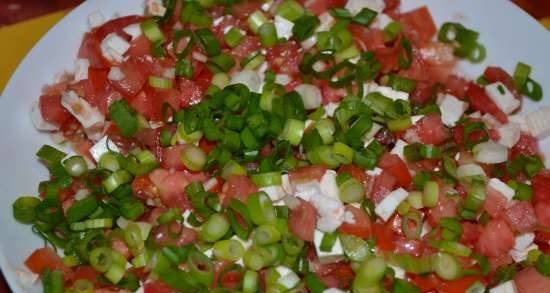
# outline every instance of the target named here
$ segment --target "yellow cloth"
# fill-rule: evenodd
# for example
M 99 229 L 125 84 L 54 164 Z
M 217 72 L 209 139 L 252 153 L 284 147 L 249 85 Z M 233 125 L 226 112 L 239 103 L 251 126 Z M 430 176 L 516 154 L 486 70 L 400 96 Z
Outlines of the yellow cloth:
M 28 52 L 41 37 L 68 12 L 66 11 L 61 11 L 26 21 L 13 25 L 0 28 L 0 40 L 4 40 L 2 46 L 0 46 L 0 93 L 2 92 L 7 82 L 18 65 Z

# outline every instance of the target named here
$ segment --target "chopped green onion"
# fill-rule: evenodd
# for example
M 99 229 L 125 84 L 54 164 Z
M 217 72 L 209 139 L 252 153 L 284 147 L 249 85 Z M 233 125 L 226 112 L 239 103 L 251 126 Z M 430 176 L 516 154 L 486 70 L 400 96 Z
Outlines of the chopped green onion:
M 236 162 L 231 160 L 225 164 L 222 170 L 221 175 L 222 178 L 226 179 L 232 175 L 246 175 L 247 173 L 246 169 L 242 166 Z
M 110 176 L 103 180 L 102 185 L 107 193 L 111 193 L 116 189 L 123 184 L 128 183 L 132 180 L 132 176 L 131 175 L 128 171 L 124 170 L 118 170 L 110 175 Z
M 123 136 L 132 136 L 137 132 L 138 128 L 138 121 L 134 111 L 123 98 L 112 103 L 109 107 L 109 114 L 111 118 L 120 131 Z
M 270 225 L 261 225 L 255 229 L 253 233 L 253 239 L 255 244 L 260 245 L 266 245 L 278 242 L 281 238 L 281 234 L 278 229 L 274 226 Z
M 89 260 L 92 267 L 97 271 L 103 273 L 108 271 L 113 264 L 113 252 L 110 248 L 104 247 L 94 248 L 90 253 Z
M 294 25 L 292 29 L 293 35 L 298 41 L 303 41 L 305 40 L 314 34 L 316 28 L 320 25 L 320 21 L 317 16 L 313 15 L 308 15 L 306 14 L 296 20 Z
M 47 269 L 42 272 L 41 277 L 43 288 L 43 292 L 46 293 L 63 293 L 64 291 L 64 276 L 62 271 L 58 270 L 51 271 Z
M 406 117 L 401 119 L 396 119 L 387 121 L 387 125 L 389 130 L 393 132 L 402 131 L 406 130 L 412 126 L 412 121 L 410 117 Z
M 264 14 L 260 10 L 254 11 L 256 12 L 251 13 L 247 21 L 252 32 L 257 33 L 259 32 L 260 27 L 264 24 L 268 22 L 268 20 Z
M 229 221 L 226 218 L 219 214 L 212 214 L 206 221 L 202 226 L 200 232 L 201 239 L 207 242 L 214 242 L 220 239 L 226 234 L 230 227 Z
M 192 65 L 190 61 L 182 58 L 177 61 L 175 67 L 176 71 L 175 72 L 176 76 L 182 76 L 189 79 L 193 77 L 193 69 Z
M 148 82 L 151 87 L 159 89 L 171 89 L 173 86 L 173 80 L 171 79 L 161 77 L 153 76 L 149 76 Z
M 240 242 L 236 240 L 229 239 L 227 240 L 223 240 L 218 242 L 214 244 L 213 249 L 213 255 L 219 259 L 233 261 L 237 261 L 242 258 L 245 252 L 245 248 Z
M 416 191 L 411 191 L 406 199 L 410 206 L 415 209 L 420 209 L 424 207 L 423 205 L 422 198 L 422 192 Z
M 394 41 L 402 30 L 402 26 L 400 22 L 394 21 L 389 24 L 383 29 L 384 35 L 384 40 L 387 42 Z
M 74 177 L 79 177 L 85 174 L 88 170 L 88 166 L 86 160 L 81 156 L 72 156 L 63 162 L 64 167 L 68 174 Z
M 301 4 L 293 0 L 286 0 L 281 3 L 277 6 L 276 13 L 280 16 L 293 22 L 297 20 L 305 14 L 305 10 L 301 5 Z
M 206 153 L 200 148 L 193 145 L 188 145 L 182 150 L 181 157 L 182 161 L 187 168 L 192 171 L 198 171 L 202 170 L 206 162 Z
M 66 216 L 68 223 L 74 223 L 80 221 L 86 218 L 94 212 L 98 208 L 99 204 L 96 198 L 92 195 L 85 198 L 81 200 L 75 202 L 72 206 L 67 209 Z
M 191 1 L 186 1 L 183 6 L 181 11 L 180 20 L 184 23 L 188 22 L 195 25 L 199 27 L 210 27 L 212 24 L 212 19 L 201 5 L 199 2 Z
M 244 36 L 243 33 L 237 28 L 233 27 L 225 34 L 224 39 L 226 43 L 229 47 L 233 48 L 237 47 L 240 43 Z
M 277 32 L 274 24 L 270 22 L 267 22 L 263 24 L 258 28 L 258 32 L 260 39 L 260 41 L 263 46 L 268 48 L 272 47 L 276 44 L 278 39 L 277 34 Z
M 437 204 L 439 200 L 439 184 L 435 181 L 428 181 L 424 183 L 423 194 L 423 206 L 431 208 L 437 206 Z
M 60 151 L 53 147 L 48 145 L 43 145 L 36 154 L 37 157 L 44 162 L 49 166 L 59 162 L 64 158 L 67 154 L 61 151 Z
M 324 233 L 323 235 L 319 249 L 324 252 L 331 252 L 338 239 L 338 234 L 336 233 Z
M 243 293 L 254 293 L 258 291 L 259 283 L 259 274 L 256 272 L 251 270 L 247 270 L 244 275 L 243 278 L 242 285 L 242 289 Z
M 413 210 L 409 212 L 402 218 L 402 230 L 405 236 L 409 239 L 419 239 L 421 235 L 422 229 L 422 215 L 418 212 Z
M 378 284 L 383 277 L 386 270 L 386 262 L 382 258 L 378 257 L 374 257 L 369 259 L 362 263 L 359 269 L 353 282 L 352 287 L 353 292 L 372 292 L 373 288 L 378 286 Z
M 365 7 L 356 15 L 352 18 L 352 22 L 359 24 L 363 26 L 369 26 L 374 20 L 378 14 L 376 11 L 370 9 Z
M 225 72 L 229 71 L 235 64 L 235 61 L 231 55 L 227 53 L 222 53 L 218 55 L 213 57 L 209 60 L 209 65 L 215 69 L 214 72 L 218 71 Z
M 108 152 L 101 155 L 98 164 L 100 168 L 108 170 L 112 172 L 114 172 L 120 169 L 121 168 L 119 160 L 117 155 L 111 152 Z
M 144 21 L 140 26 L 143 33 L 148 40 L 152 43 L 163 43 L 166 39 L 163 33 L 160 29 L 157 23 L 153 19 L 149 19 L 149 20 Z
M 435 273 L 441 278 L 445 280 L 454 280 L 460 277 L 462 272 L 462 266 L 455 257 L 449 254 L 445 253 L 438 253 L 433 256 L 433 268 Z
M 542 99 L 543 95 L 543 90 L 540 84 L 530 78 L 529 77 L 521 90 L 521 93 L 525 95 L 534 101 L 539 101 Z
M 306 283 L 307 288 L 309 289 L 311 293 L 322 293 L 327 289 L 323 282 L 318 278 L 316 274 L 312 273 L 307 273 L 304 278 Z
M 482 122 L 473 122 L 464 126 L 464 133 L 463 135 L 464 145 L 467 149 L 471 149 L 477 144 L 488 141 L 489 139 L 489 135 L 486 128 L 485 124 Z M 478 140 L 474 140 L 471 138 L 473 134 L 477 134 L 475 136 Z
M 277 185 L 281 185 L 282 181 L 282 177 L 280 172 L 267 172 L 265 173 L 261 173 L 250 175 L 250 179 L 259 187 L 263 187 Z
M 299 145 L 302 139 L 305 127 L 305 122 L 303 121 L 298 120 L 294 119 L 287 119 L 286 123 L 284 127 L 283 133 L 281 134 L 281 138 L 290 142 L 290 144 L 295 146 Z
M 469 247 L 462 244 L 458 242 L 452 241 L 440 241 L 437 245 L 437 246 L 441 251 L 445 252 L 461 257 L 468 257 L 471 255 L 472 251 Z
M 271 200 L 265 192 L 257 192 L 250 195 L 247 199 L 247 203 L 246 203 L 252 222 L 257 225 L 262 225 L 271 224 L 275 222 L 276 218 L 276 213 Z
M 74 281 L 71 292 L 78 293 L 94 293 L 94 285 L 92 281 L 85 279 L 79 279 L 75 281 Z
M 550 277 L 550 255 L 546 254 L 541 254 L 535 263 L 535 267 L 538 272 L 544 276 L 549 277 Z
M 413 59 L 413 55 L 412 46 L 409 40 L 405 38 L 402 38 L 400 42 L 399 59 L 399 67 L 403 69 L 407 69 L 411 66 Z
M 513 81 L 515 88 L 521 91 L 521 90 L 524 86 L 529 78 L 531 71 L 531 67 L 528 65 L 521 62 L 518 62 L 515 69 L 513 77 Z
M 34 222 L 36 218 L 36 208 L 40 203 L 40 199 L 35 197 L 27 196 L 22 196 L 17 199 L 12 205 L 13 211 L 13 215 L 16 220 L 22 223 L 28 224 Z
M 338 184 L 339 192 L 339 197 L 341 201 L 346 203 L 359 202 L 364 199 L 365 195 L 365 191 L 363 185 L 353 177 L 349 178 L 342 183 Z
M 220 45 L 214 34 L 209 29 L 205 28 L 203 28 L 195 31 L 195 35 L 198 39 L 199 43 L 208 56 L 215 56 L 221 53 L 221 50 Z

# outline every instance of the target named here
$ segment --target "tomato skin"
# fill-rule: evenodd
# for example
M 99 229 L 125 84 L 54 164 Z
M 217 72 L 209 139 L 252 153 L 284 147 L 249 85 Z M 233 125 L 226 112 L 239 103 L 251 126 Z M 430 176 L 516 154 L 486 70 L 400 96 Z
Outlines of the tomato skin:
M 444 192 L 440 186 L 439 200 L 436 207 L 431 208 L 428 212 L 428 220 L 431 226 L 435 227 L 441 218 L 448 217 L 454 217 L 458 215 L 456 206 L 456 202 L 444 194 Z
M 471 106 L 474 110 L 479 111 L 483 113 L 488 113 L 495 117 L 500 123 L 506 124 L 508 121 L 507 115 L 499 109 L 497 105 L 492 101 L 486 93 L 484 89 L 475 83 L 471 82 L 468 87 L 466 94 L 469 99 Z
M 434 87 L 432 83 L 428 81 L 417 81 L 417 85 L 415 89 L 411 94 L 410 99 L 413 104 L 422 105 L 427 103 L 432 97 L 434 93 Z
M 313 242 L 314 237 L 314 233 L 316 225 L 316 218 L 317 212 L 313 205 L 308 202 L 304 201 L 300 199 L 300 205 L 290 211 L 288 224 L 290 231 L 304 241 Z
M 473 247 L 477 241 L 478 238 L 481 231 L 481 229 L 480 225 L 474 223 L 468 222 L 462 222 L 461 224 L 463 232 L 460 239 L 460 242 L 469 246 Z
M 397 179 L 397 186 L 405 188 L 409 186 L 412 181 L 412 177 L 406 164 L 400 157 L 394 154 L 386 153 L 382 155 L 379 161 L 379 167 L 384 170 L 388 172 Z
M 376 203 L 381 202 L 386 196 L 388 194 L 393 190 L 398 180 L 388 171 L 384 170 L 381 174 L 375 178 L 373 187 L 371 195 L 371 199 Z
M 371 28 L 367 28 L 361 25 L 353 24 L 348 25 L 348 29 L 353 36 L 355 42 L 357 46 L 363 50 L 376 50 L 385 47 L 385 42 L 383 30 Z
M 533 267 L 529 267 L 524 269 L 516 274 L 514 278 L 514 283 L 515 281 L 516 286 L 520 293 L 545 292 L 547 292 L 550 287 L 550 278 L 546 277 L 542 275 Z
M 267 50 L 266 58 L 270 65 L 272 70 L 278 73 L 290 75 L 294 75 L 299 73 L 298 65 L 299 65 L 302 58 L 302 54 L 298 52 L 301 50 L 299 44 L 292 40 L 291 41 L 278 44 Z
M 314 14 L 319 15 L 331 8 L 338 7 L 342 7 L 346 4 L 347 0 L 304 0 L 303 5 Z
M 513 159 L 519 156 L 520 155 L 531 156 L 539 154 L 538 140 L 534 137 L 526 133 L 521 133 L 519 141 L 513 147 L 511 151 L 511 158 Z
M 354 278 L 355 274 L 351 267 L 349 263 L 340 262 L 338 263 L 322 264 L 320 268 L 317 270 L 316 274 L 327 287 L 327 288 L 331 288 L 348 289 Z
M 339 232 L 342 233 L 356 236 L 360 238 L 367 239 L 371 234 L 371 222 L 367 214 L 363 211 L 351 205 L 347 205 L 345 208 L 347 213 L 348 212 L 353 215 L 354 223 L 349 223 L 344 221 L 344 222 L 339 228 Z
M 437 31 L 437 28 L 434 22 L 430 12 L 426 6 L 423 6 L 414 10 L 401 14 L 399 21 L 401 22 L 404 34 L 415 44 L 423 44 L 430 41 L 435 35 Z
M 520 233 L 524 233 L 533 231 L 537 224 L 537 219 L 536 212 L 531 203 L 526 201 L 520 201 L 513 204 L 507 209 L 505 213 L 504 218 L 513 230 Z
M 494 189 L 490 187 L 492 186 L 487 186 L 486 191 L 486 198 L 483 207 L 488 214 L 493 218 L 497 218 L 506 208 L 508 201 L 501 193 Z
M 249 195 L 253 193 L 258 191 L 258 187 L 253 183 L 249 177 L 242 175 L 233 175 L 228 178 L 223 187 L 222 190 L 224 194 L 223 205 L 227 206 L 232 199 L 236 199 L 242 202 L 246 202 Z
M 508 253 L 508 251 L 514 247 L 515 241 L 514 235 L 512 231 L 508 225 L 504 220 L 500 219 L 493 219 L 495 220 L 490 220 L 486 226 L 482 228 L 482 231 L 476 244 L 476 250 L 483 255 L 490 257 L 497 257 L 503 254 Z
M 61 101 L 61 95 L 42 95 L 39 99 L 39 106 L 41 115 L 45 121 L 59 127 L 65 123 L 72 115 L 62 106 Z
M 318 165 L 314 165 L 310 166 L 300 167 L 298 170 L 292 171 L 289 174 L 289 178 L 292 184 L 309 181 L 314 180 L 319 181 L 325 173 L 327 169 L 326 167 Z
M 184 172 L 173 172 L 162 169 L 157 169 L 149 174 L 149 178 L 158 189 L 161 200 L 167 207 L 178 207 L 184 210 L 190 207 L 190 203 L 184 193 L 184 189 L 188 184 L 190 182 Z
M 440 115 L 436 114 L 427 115 L 417 122 L 413 127 L 409 128 L 406 132 L 405 137 L 418 137 L 421 143 L 428 144 L 439 145 L 448 139 L 450 135 L 448 130 L 443 124 Z
M 241 41 L 238 46 L 232 49 L 230 53 L 234 57 L 236 62 L 238 63 L 243 59 L 247 57 L 254 52 L 260 49 L 261 47 L 260 41 L 258 37 L 254 36 L 245 36 Z
M 144 284 L 144 293 L 174 293 L 177 292 L 166 284 L 160 281 L 151 281 L 153 282 L 148 282 Z
M 376 244 L 377 248 L 381 250 L 381 251 L 392 252 L 396 249 L 395 242 L 395 237 L 391 228 L 385 225 L 378 223 L 374 223 L 372 226 L 372 231 L 375 241 L 376 239 Z
M 355 165 L 343 165 L 345 166 L 341 166 L 338 170 L 338 173 L 347 173 L 360 183 L 362 184 L 365 189 L 366 190 L 369 184 L 370 179 L 363 169 Z
M 119 81 L 110 81 L 112 85 L 126 97 L 133 97 L 142 89 L 146 82 L 148 76 L 150 72 L 150 68 L 152 64 L 146 62 L 139 58 L 131 58 L 119 66 L 120 69 L 124 77 Z
M 63 271 L 65 275 L 65 279 L 70 279 L 71 270 L 65 266 L 62 259 L 52 248 L 48 247 L 44 247 L 36 250 L 25 260 L 25 264 L 30 271 L 37 274 L 41 274 L 45 269 L 54 270 L 59 270 Z
M 550 209 L 550 201 L 540 201 L 535 204 L 535 211 L 538 221 L 541 225 L 546 227 L 550 227 L 550 213 L 548 212 Z
M 534 176 L 532 180 L 532 185 L 534 193 L 533 200 L 534 204 L 540 201 L 550 201 L 550 170 L 543 170 Z
M 449 75 L 446 80 L 445 83 L 445 91 L 461 99 L 465 97 L 469 85 L 468 81 L 463 78 L 459 77 L 455 75 Z
M 74 280 L 84 279 L 90 281 L 95 284 L 97 284 L 100 273 L 99 273 L 89 265 L 83 265 L 79 266 L 74 270 L 73 279 Z

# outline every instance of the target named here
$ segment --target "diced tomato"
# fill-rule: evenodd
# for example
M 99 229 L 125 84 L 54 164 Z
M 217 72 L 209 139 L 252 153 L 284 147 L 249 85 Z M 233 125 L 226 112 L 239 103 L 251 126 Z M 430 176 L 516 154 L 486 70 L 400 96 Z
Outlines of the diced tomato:
M 165 169 L 183 170 L 187 169 L 183 163 L 182 158 L 182 151 L 188 146 L 184 145 L 177 145 L 163 148 L 162 152 L 162 156 L 161 167 Z
M 44 120 L 50 123 L 59 127 L 65 123 L 72 115 L 62 106 L 61 101 L 61 96 L 57 95 L 52 96 L 48 95 L 42 95 L 39 99 L 39 104 L 40 112 Z
M 151 56 L 152 54 L 150 41 L 143 35 L 142 35 L 137 38 L 131 42 L 131 45 L 129 49 L 126 53 L 126 56 L 131 57 L 136 57 Z
M 546 277 L 541 274 L 533 267 L 528 267 L 519 272 L 515 275 L 514 280 L 516 286 L 520 293 L 546 292 L 547 292 L 550 287 L 550 278 Z
M 128 39 L 130 36 L 124 32 L 124 28 L 132 24 L 136 23 L 140 23 L 144 18 L 143 16 L 133 15 L 115 18 L 108 21 L 99 27 L 93 30 L 94 34 L 101 40 L 106 36 L 111 33 L 115 33 L 123 37 Z
M 198 236 L 197 232 L 193 229 L 183 226 L 179 223 L 174 221 L 167 224 L 162 224 L 153 228 L 151 232 L 152 241 L 158 246 L 162 246 L 161 247 L 169 245 L 181 246 L 192 243 L 196 241 Z
M 448 130 L 442 123 L 440 115 L 436 114 L 427 115 L 417 122 L 413 127 L 409 128 L 406 132 L 405 137 L 417 137 L 422 143 L 427 144 L 439 145 L 448 139 L 450 135 Z
M 341 233 L 353 235 L 361 238 L 366 239 L 370 236 L 371 232 L 371 223 L 369 218 L 367 214 L 363 211 L 351 205 L 347 205 L 345 210 L 353 215 L 353 223 L 344 222 L 339 228 L 339 232 Z
M 136 133 L 135 137 L 139 142 L 145 146 L 154 153 L 157 159 L 162 160 L 162 149 L 160 145 L 160 138 L 161 128 L 151 129 L 153 128 L 144 128 Z M 168 126 L 167 129 L 171 129 Z
M 313 14 L 319 15 L 331 8 L 338 7 L 342 7 L 346 4 L 347 0 L 304 0 L 303 3 L 306 9 L 310 10 Z
M 467 89 L 468 89 L 468 81 L 462 78 L 455 75 L 449 75 L 445 83 L 445 91 L 461 99 L 465 97 Z
M 499 109 L 497 105 L 492 101 L 486 93 L 484 89 L 475 83 L 471 82 L 468 87 L 466 95 L 469 99 L 471 106 L 474 110 L 479 111 L 483 113 L 488 113 L 495 117 L 498 121 L 504 124 L 508 122 L 507 115 Z
M 144 285 L 144 293 L 174 293 L 178 291 L 176 290 L 175 290 L 170 287 L 166 284 L 160 281 L 153 281 L 151 282 L 146 282 Z
M 347 91 L 345 89 L 341 88 L 334 88 L 330 86 L 328 82 L 327 82 L 323 80 L 321 81 L 316 81 L 313 83 L 321 87 L 320 88 L 322 93 L 322 101 L 323 105 L 325 105 L 331 102 L 337 103 L 341 101 L 343 97 L 347 95 Z
M 393 252 L 395 248 L 395 237 L 393 232 L 391 228 L 386 225 L 384 225 L 377 223 L 373 223 L 372 227 L 372 231 L 374 238 L 376 241 L 376 247 L 382 251 Z
M 190 183 L 184 172 L 173 172 L 162 169 L 157 169 L 149 174 L 149 178 L 157 188 L 158 188 L 161 200 L 167 207 L 178 207 L 184 209 L 184 210 L 190 207 L 190 202 L 184 194 L 184 189 Z
M 363 169 L 355 165 L 343 165 L 345 166 L 341 166 L 338 170 L 338 173 L 347 173 L 364 186 L 365 190 L 367 189 L 370 179 L 369 181 L 369 176 L 367 175 Z
M 262 3 L 262 1 L 252 0 L 248 1 L 241 1 L 237 3 L 231 5 L 231 14 L 235 17 L 239 19 L 246 20 L 250 14 L 254 12 L 255 11 L 260 10 Z
M 135 177 L 135 178 L 131 185 L 133 193 L 135 196 L 143 200 L 152 199 L 158 196 L 158 191 L 151 180 L 148 175 L 142 175 Z
M 521 133 L 519 141 L 514 146 L 511 151 L 511 157 L 512 159 L 518 157 L 519 155 L 532 156 L 537 155 L 539 152 L 538 142 L 537 139 L 529 134 L 525 133 Z
M 550 232 L 544 231 L 535 231 L 535 238 L 534 243 L 537 244 L 540 250 L 547 254 L 550 253 Z
M 486 191 L 486 198 L 484 202 L 484 209 L 492 218 L 496 218 L 506 209 L 508 202 L 507 198 L 498 191 L 494 189 L 490 186 L 487 186 Z
M 199 147 L 206 153 L 208 154 L 209 153 L 216 147 L 216 143 L 215 142 L 211 142 L 204 138 L 202 139 L 201 139 L 199 143 Z
M 428 220 L 431 226 L 435 227 L 441 218 L 448 217 L 454 217 L 458 214 L 455 201 L 447 196 L 444 191 L 440 187 L 439 199 L 436 207 L 431 208 L 428 213 Z
M 153 65 L 149 62 L 146 62 L 139 58 L 130 58 L 129 60 L 120 65 L 120 69 L 124 77 L 119 81 L 111 81 L 111 84 L 120 92 L 127 97 L 132 97 L 136 95 L 143 87 L 150 73 L 150 67 Z
M 403 32 L 413 43 L 418 44 L 423 44 L 429 42 L 435 35 L 437 31 L 437 28 L 429 11 L 426 6 L 423 6 L 414 10 L 401 14 L 399 20 L 402 25 Z
M 299 45 L 295 41 L 291 40 L 291 41 L 281 43 L 274 46 L 267 51 L 266 58 L 269 63 L 271 70 L 281 74 L 294 75 L 299 73 L 298 65 L 300 64 L 302 58 L 301 49 Z
M 300 200 L 300 205 L 290 211 L 288 224 L 289 226 L 289 230 L 301 239 L 305 241 L 312 242 L 314 237 L 314 233 L 316 225 L 316 218 L 317 212 L 315 208 L 308 202 Z
M 397 185 L 405 188 L 409 186 L 412 181 L 412 177 L 406 164 L 400 157 L 394 154 L 386 153 L 382 155 L 379 161 L 379 167 L 384 170 L 390 173 L 394 177 L 395 177 L 397 181 Z
M 348 25 L 348 29 L 352 35 L 355 42 L 357 46 L 363 50 L 369 50 L 373 51 L 385 47 L 384 32 L 379 29 L 367 28 L 361 25 L 353 24 Z
M 550 170 L 543 170 L 534 176 L 532 180 L 532 185 L 534 193 L 533 200 L 535 203 L 541 201 L 550 201 Z
M 253 53 L 260 49 L 261 47 L 260 41 L 258 37 L 254 36 L 245 36 L 241 41 L 238 46 L 232 49 L 230 53 L 231 53 L 236 60 L 234 60 L 238 63 L 243 59 L 250 56 Z
M 337 262 L 339 263 L 322 264 L 316 273 L 326 287 L 329 288 L 349 289 L 352 282 L 355 276 L 350 264 L 346 262 Z
M 246 200 L 250 194 L 258 191 L 258 187 L 246 176 L 240 175 L 233 175 L 228 178 L 223 187 L 222 190 L 225 196 L 224 195 L 223 201 L 224 205 L 228 205 L 232 199 L 237 199 L 243 202 L 246 202 Z
M 182 78 L 179 83 L 180 97 L 179 106 L 176 108 L 185 108 L 198 103 L 201 101 L 204 93 L 204 91 L 201 87 L 197 82 L 192 81 Z M 207 81 L 210 82 L 210 80 Z
M 471 246 L 474 246 L 477 241 L 478 238 L 481 231 L 481 229 L 480 225 L 474 223 L 468 222 L 461 222 L 462 230 L 463 231 L 460 240 L 461 243 Z
M 371 196 L 371 199 L 375 202 L 373 203 L 378 203 L 382 201 L 386 196 L 388 194 L 393 190 L 396 185 L 397 181 L 396 177 L 392 175 L 389 171 L 384 170 L 381 174 L 375 178 Z
M 501 82 L 506 86 L 508 90 L 512 92 L 516 98 L 520 98 L 520 95 L 515 87 L 513 82 L 513 78 L 503 69 L 499 67 L 487 67 L 483 75 L 486 80 L 490 83 Z
M 477 251 L 483 255 L 490 257 L 496 257 L 506 253 L 514 247 L 515 241 L 514 235 L 511 229 L 505 221 L 501 219 L 495 219 L 489 221 L 485 227 L 483 227 L 476 246 Z
M 434 87 L 432 83 L 428 81 L 417 81 L 417 85 L 415 89 L 411 94 L 410 99 L 413 104 L 422 105 L 426 103 L 433 97 L 434 91 Z
M 123 240 L 116 238 L 114 238 L 111 242 L 111 243 L 113 250 L 124 256 L 126 258 L 130 257 L 130 252 L 129 248 Z
M 84 279 L 92 282 L 95 284 L 97 284 L 100 273 L 99 273 L 92 267 L 88 265 L 82 265 L 77 267 L 74 270 L 73 279 L 75 280 Z
M 297 170 L 289 172 L 289 176 L 290 180 L 293 184 L 315 180 L 320 180 L 325 173 L 327 169 L 326 167 L 318 165 L 314 165 L 312 166 L 308 166 L 302 167 Z
M 384 12 L 389 13 L 395 12 L 395 11 L 399 9 L 401 0 L 384 0 L 385 4 L 385 7 Z
M 519 201 L 510 206 L 506 211 L 504 218 L 508 223 L 513 230 L 522 233 L 530 232 L 534 229 L 537 224 L 537 217 L 535 213 L 535 210 L 530 202 L 526 201 Z M 548 215 L 548 210 L 546 212 Z
M 451 293 L 464 293 L 475 282 L 480 280 L 478 276 L 469 276 L 461 278 L 457 280 L 451 281 L 445 281 L 439 278 L 434 274 L 430 274 L 426 276 L 420 275 L 411 275 L 411 282 L 417 286 L 422 292 L 428 292 Z
M 550 227 L 550 201 L 540 201 L 535 204 L 535 212 L 538 220 L 541 225 L 546 227 Z
M 25 264 L 33 273 L 40 274 L 42 273 L 44 269 L 55 270 L 60 270 L 65 273 L 65 277 L 67 280 L 70 269 L 65 266 L 62 259 L 52 248 L 48 247 L 44 247 L 36 250 L 25 260 Z
M 393 71 L 399 70 L 399 48 L 395 47 L 396 48 L 390 47 L 385 47 L 374 50 L 375 57 L 381 64 L 381 73 L 387 73 Z

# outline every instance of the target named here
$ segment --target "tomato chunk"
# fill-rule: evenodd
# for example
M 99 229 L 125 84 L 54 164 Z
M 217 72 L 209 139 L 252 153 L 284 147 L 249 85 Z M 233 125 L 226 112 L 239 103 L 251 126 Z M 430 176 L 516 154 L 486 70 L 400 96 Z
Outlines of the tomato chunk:
M 317 212 L 315 208 L 308 202 L 300 200 L 300 205 L 294 209 L 290 210 L 289 221 L 289 227 L 290 231 L 296 235 L 301 239 L 305 241 L 312 242 L 314 237 L 314 233 L 316 225 L 316 218 Z

